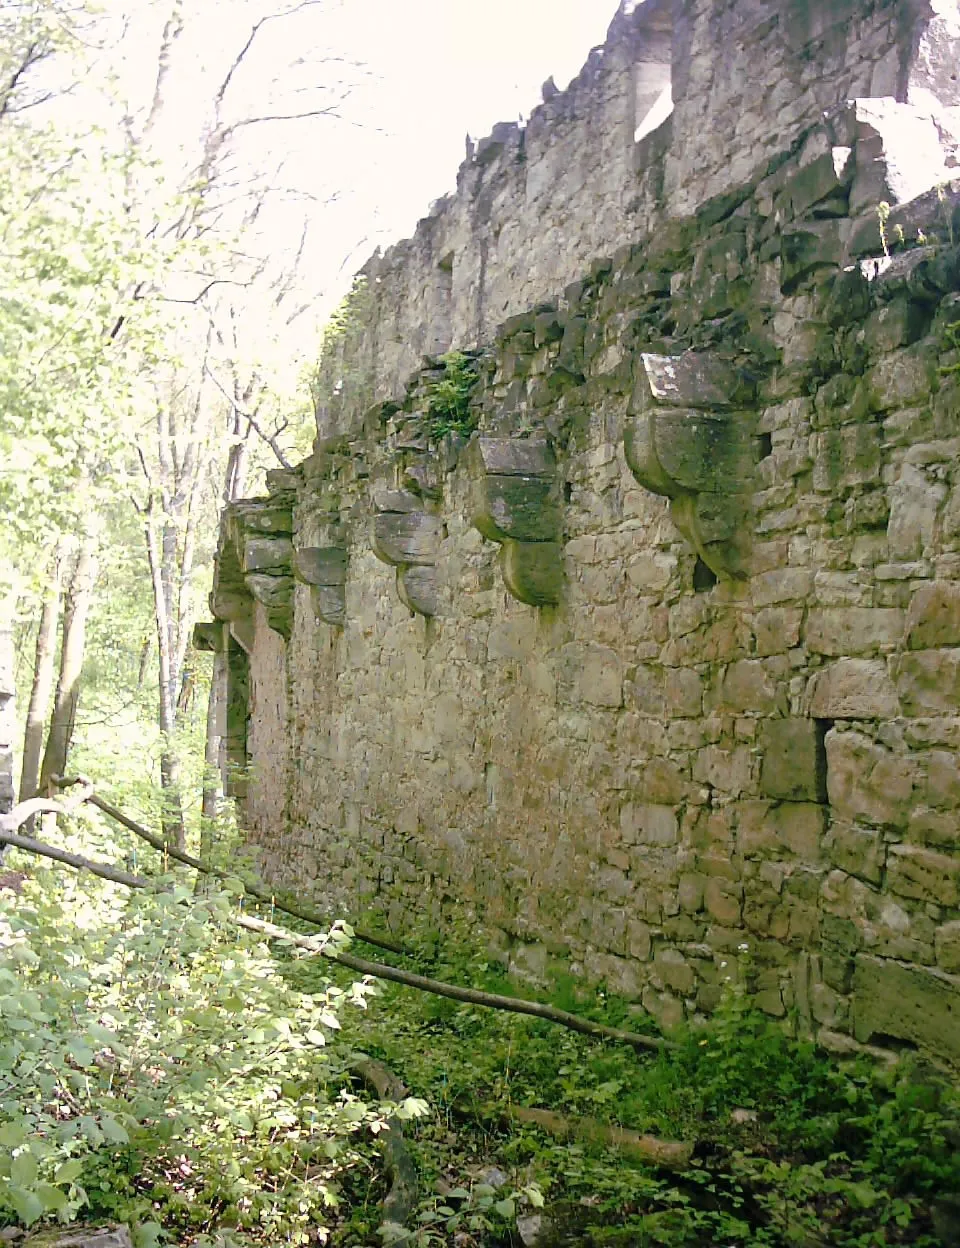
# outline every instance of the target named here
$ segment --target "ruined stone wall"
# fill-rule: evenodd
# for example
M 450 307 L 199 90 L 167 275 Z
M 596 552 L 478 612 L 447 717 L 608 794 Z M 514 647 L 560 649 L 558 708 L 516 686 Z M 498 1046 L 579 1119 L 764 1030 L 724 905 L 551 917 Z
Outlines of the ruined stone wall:
M 478 379 L 465 425 L 440 434 L 431 405 L 446 369 L 430 360 L 387 403 L 360 405 L 296 472 L 272 474 L 270 498 L 238 504 L 226 513 L 212 609 L 249 660 L 233 679 L 233 705 L 248 697 L 246 811 L 269 872 L 349 915 L 380 909 L 391 927 L 477 915 L 507 963 L 535 976 L 558 964 L 633 997 L 665 1024 L 714 1008 L 730 964 L 748 946 L 755 1000 L 774 1017 L 795 1009 L 803 1027 L 840 1052 L 862 1044 L 915 1045 L 960 1064 L 960 276 L 960 183 L 949 180 L 956 153 L 930 110 L 884 97 L 835 108 L 718 195 L 588 266 L 557 295 L 506 319 L 475 358 Z M 886 10 L 856 6 L 861 26 Z
M 362 271 L 366 286 L 356 333 L 328 363 L 331 394 L 321 408 L 320 436 L 351 426 L 369 402 L 394 397 L 424 355 L 483 344 L 505 318 L 554 297 L 597 257 L 651 234 L 658 226 L 753 176 L 765 159 L 778 157 L 827 110 L 853 97 L 891 97 L 929 112 L 960 103 L 960 89 L 941 56 L 920 53 L 950 45 L 957 32 L 941 29 L 922 0 L 648 0 L 623 0 L 603 45 L 592 52 L 581 73 L 564 92 L 549 92 L 524 126 L 504 122 L 480 142 L 459 170 L 456 192 L 437 202 L 411 238 L 372 258 Z M 643 123 L 665 88 L 672 89 L 673 114 L 650 134 Z

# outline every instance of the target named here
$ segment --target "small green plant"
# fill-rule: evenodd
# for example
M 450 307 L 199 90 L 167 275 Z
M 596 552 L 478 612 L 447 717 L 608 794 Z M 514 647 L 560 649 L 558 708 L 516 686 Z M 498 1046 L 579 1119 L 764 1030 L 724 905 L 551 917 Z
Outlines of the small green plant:
M 881 245 L 885 257 L 889 258 L 890 254 L 888 241 L 887 226 L 891 212 L 891 205 L 886 201 L 881 201 L 877 206 L 878 226 Z
M 471 410 L 470 401 L 477 382 L 476 361 L 461 352 L 453 351 L 439 358 L 443 373 L 435 380 L 429 381 L 425 387 L 427 406 L 427 431 L 432 441 L 451 433 L 467 436 L 477 428 L 478 414 Z

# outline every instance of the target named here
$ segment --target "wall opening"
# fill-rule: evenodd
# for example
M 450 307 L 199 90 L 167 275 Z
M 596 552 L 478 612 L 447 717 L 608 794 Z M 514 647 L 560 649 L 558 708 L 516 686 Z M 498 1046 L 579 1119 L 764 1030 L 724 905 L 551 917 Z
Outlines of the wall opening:
M 693 573 L 693 587 L 696 592 L 704 592 L 710 589 L 718 583 L 718 577 L 713 571 L 701 558 L 697 557 Z

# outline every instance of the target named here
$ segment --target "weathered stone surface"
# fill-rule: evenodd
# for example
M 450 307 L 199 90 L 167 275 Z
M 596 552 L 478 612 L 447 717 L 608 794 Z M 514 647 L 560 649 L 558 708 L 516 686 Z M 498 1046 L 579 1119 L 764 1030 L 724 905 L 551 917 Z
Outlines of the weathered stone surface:
M 946 646 L 960 646 L 960 582 L 937 581 L 923 586 L 912 596 L 906 619 L 906 644 L 910 650 L 923 650 Z
M 762 755 L 760 780 L 761 790 L 765 796 L 792 801 L 824 801 L 826 796 L 826 769 L 821 730 L 814 720 L 802 718 L 769 719 L 762 724 L 760 740 Z
M 293 570 L 297 579 L 307 584 L 315 586 L 342 586 L 346 584 L 348 555 L 345 547 L 305 547 L 296 550 L 293 557 Z
M 752 388 L 742 375 L 727 362 L 711 354 L 689 351 L 677 356 L 666 356 L 644 353 L 640 357 L 647 391 L 655 404 L 680 408 L 721 409 L 742 406 L 745 398 L 752 397 Z
M 262 572 L 278 574 L 289 573 L 293 551 L 292 543 L 286 537 L 272 538 L 248 537 L 244 543 L 243 566 L 244 573 L 258 573 Z
M 960 899 L 960 859 L 922 847 L 904 844 L 895 844 L 890 847 L 887 863 L 888 888 L 899 896 L 934 902 L 947 906 L 957 906 Z
M 853 962 L 858 955 L 907 967 L 954 967 L 960 707 L 956 586 L 960 581 L 960 436 L 955 342 L 960 184 L 890 210 L 884 255 L 875 200 L 851 218 L 846 196 L 878 173 L 892 193 L 878 129 L 832 101 L 903 92 L 934 18 L 916 5 L 909 37 L 885 5 L 774 4 L 761 23 L 725 0 L 690 0 L 671 49 L 667 5 L 629 2 L 602 58 L 520 130 L 508 127 L 462 168 L 458 189 L 409 240 L 369 264 L 356 329 L 329 377 L 352 380 L 320 404 L 317 451 L 276 497 L 228 511 L 218 561 L 218 603 L 233 617 L 230 751 L 249 795 L 242 813 L 271 871 L 349 914 L 362 898 L 398 926 L 424 918 L 441 929 L 466 911 L 493 929 L 503 958 L 542 975 L 556 955 L 622 986 L 668 1021 L 717 1005 L 722 981 L 718 965 L 746 941 L 756 964 L 757 1003 L 778 1018 L 796 1005 L 810 1028 L 851 1051 Z M 254 527 L 271 509 L 293 508 L 295 548 L 346 550 L 350 568 L 311 573 L 295 593 L 296 625 L 286 648 L 242 580 L 244 542 L 287 532 Z M 423 417 L 448 347 L 478 343 L 469 437 L 424 438 Z M 655 13 L 673 81 L 674 117 L 634 148 L 636 55 Z M 391 529 L 399 592 L 387 592 L 362 531 L 371 514 Z M 430 627 L 408 617 L 443 604 Z M 951 116 L 927 102 L 946 136 Z
M 129 1229 L 125 1224 L 100 1228 L 86 1227 L 68 1230 L 61 1228 L 43 1231 L 36 1234 L 28 1235 L 22 1242 L 22 1248 L 133 1248 Z
M 556 542 L 527 542 L 505 541 L 501 547 L 499 560 L 504 583 L 511 594 L 520 601 L 533 606 L 553 605 L 560 601 L 563 587 L 563 572 L 562 547 Z
M 194 625 L 193 636 L 193 646 L 200 651 L 217 652 L 223 649 L 224 641 L 224 632 L 222 623 L 217 621 L 199 622 Z
M 426 566 L 410 566 L 398 569 L 397 578 L 397 588 L 400 598 L 408 608 L 418 614 L 429 617 L 437 615 L 441 609 L 435 568 Z
M 939 927 L 936 932 L 935 941 L 937 964 L 943 971 L 952 974 L 960 974 L 960 920 L 954 920 Z
M 553 478 L 556 468 L 556 459 L 551 445 L 546 440 L 531 438 L 492 438 L 480 436 L 472 440 L 468 449 L 467 460 L 468 471 L 480 475 L 535 477 Z
M 556 540 L 561 533 L 562 523 L 561 515 L 553 495 L 553 485 L 549 479 L 516 475 L 488 475 L 475 482 L 471 520 L 484 537 L 500 542 L 510 539 L 520 542 L 543 542 Z
M 956 1024 L 960 1011 L 960 980 L 934 970 L 861 954 L 856 957 L 853 987 L 853 1028 L 856 1039 L 865 1043 L 888 1037 L 904 1040 L 960 1064 L 960 1029 Z
M 431 565 L 435 563 L 438 546 L 442 530 L 442 522 L 439 517 L 420 511 L 411 513 L 389 512 L 376 515 L 373 522 L 372 546 L 375 554 L 383 561 L 395 566 L 410 564 Z
M 888 719 L 897 715 L 899 708 L 896 690 L 887 672 L 886 664 L 882 660 L 839 659 L 811 678 L 807 693 L 811 715 L 815 718 L 834 719 Z
M 960 702 L 960 648 L 938 650 L 918 650 L 903 655 L 897 667 L 897 687 L 904 712 L 909 715 L 956 715 Z
M 827 787 L 831 808 L 841 818 L 864 821 L 877 826 L 905 827 L 912 808 L 916 771 L 909 760 L 860 733 L 848 731 L 830 731 L 825 739 Z

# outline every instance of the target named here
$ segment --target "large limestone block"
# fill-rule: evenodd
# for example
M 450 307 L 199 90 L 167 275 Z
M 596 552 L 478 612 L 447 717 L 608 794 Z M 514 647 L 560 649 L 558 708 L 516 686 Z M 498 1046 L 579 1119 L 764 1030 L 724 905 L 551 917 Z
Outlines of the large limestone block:
M 899 661 L 897 673 L 897 686 L 905 714 L 919 716 L 956 715 L 960 706 L 960 648 L 934 650 L 917 650 L 904 654 Z
M 832 810 L 839 817 L 853 821 L 864 821 L 872 825 L 899 828 L 905 827 L 913 807 L 916 770 L 909 759 L 857 732 L 832 730 L 826 735 L 827 787 Z
M 955 908 L 960 902 L 960 858 L 915 845 L 897 844 L 890 847 L 887 864 L 887 886 L 890 892 L 900 896 Z
M 814 675 L 809 682 L 807 693 L 810 714 L 815 718 L 836 719 L 888 719 L 896 717 L 900 711 L 896 691 L 890 678 L 884 660 L 838 659 Z
M 410 513 L 388 512 L 374 516 L 372 549 L 378 558 L 391 565 L 398 566 L 410 564 L 429 565 L 435 563 L 438 545 L 442 534 L 442 523 L 441 518 L 421 511 Z
M 911 599 L 906 622 L 906 645 L 911 650 L 921 650 L 960 645 L 960 582 L 935 581 L 918 589 Z
M 954 1063 L 960 1063 L 960 979 L 932 969 L 859 954 L 856 959 L 853 983 L 853 1030 L 857 1040 L 864 1044 L 882 1037 L 892 1037 L 910 1042 L 938 1057 Z
M 342 586 L 346 584 L 347 568 L 347 552 L 344 547 L 307 547 L 296 550 L 293 559 L 293 570 L 297 579 L 304 583 L 315 586 Z
M 718 409 L 739 407 L 752 396 L 752 388 L 741 373 L 727 362 L 710 353 L 689 351 L 677 356 L 665 356 L 642 352 L 641 359 L 643 372 L 639 385 L 641 395 L 645 392 L 655 405 L 683 408 Z
M 540 477 L 498 474 L 485 476 L 474 481 L 471 504 L 471 521 L 484 537 L 499 542 L 509 539 L 520 542 L 543 542 L 556 541 L 562 530 L 562 517 L 554 495 L 554 486 L 551 480 Z
M 511 594 L 520 601 L 533 606 L 555 605 L 560 601 L 563 583 L 562 547 L 559 543 L 546 541 L 532 542 L 505 541 L 501 548 L 499 560 L 504 583 Z
M 440 613 L 440 600 L 435 567 L 422 565 L 399 568 L 397 574 L 397 588 L 400 599 L 412 612 L 427 617 L 433 617 Z
M 953 172 L 946 166 L 946 150 L 940 130 L 929 109 L 899 102 L 888 96 L 876 98 L 861 98 L 852 102 L 856 139 L 855 153 L 856 169 L 850 195 L 850 212 L 874 209 L 882 202 L 894 205 L 910 202 L 934 186 L 948 182 Z
M 761 764 L 760 788 L 764 796 L 791 801 L 823 801 L 826 795 L 826 768 L 819 726 L 812 719 L 793 717 L 782 719 L 770 719 L 763 721 L 760 732 Z
M 244 542 L 243 555 L 243 572 L 248 573 L 270 572 L 280 574 L 289 573 L 293 552 L 292 543 L 288 537 L 270 537 L 248 536 Z
M 540 439 L 510 439 L 477 437 L 472 440 L 466 453 L 465 460 L 468 471 L 475 475 L 498 475 L 551 478 L 555 475 L 556 461 L 552 448 L 547 441 Z

